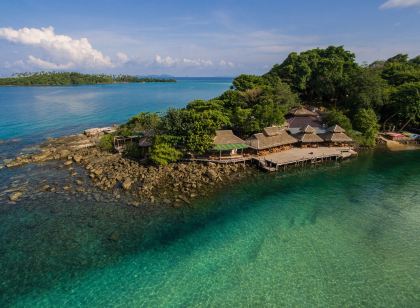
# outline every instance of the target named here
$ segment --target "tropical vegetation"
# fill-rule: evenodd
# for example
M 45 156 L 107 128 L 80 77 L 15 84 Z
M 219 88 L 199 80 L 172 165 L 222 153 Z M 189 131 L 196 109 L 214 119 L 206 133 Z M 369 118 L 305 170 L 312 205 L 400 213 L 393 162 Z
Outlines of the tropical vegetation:
M 299 53 L 293 52 L 280 64 L 275 64 L 270 71 L 261 76 L 243 74 L 234 79 L 231 88 L 218 97 L 208 100 L 194 100 L 181 109 L 169 109 L 165 114 L 151 113 L 140 113 L 129 120 L 117 133 L 124 134 L 145 130 L 153 130 L 156 135 L 151 157 L 152 161 L 158 164 L 166 164 L 177 159 L 184 153 L 191 152 L 201 154 L 211 149 L 213 137 L 216 129 L 232 129 L 238 136 L 245 137 L 260 131 L 265 127 L 276 124 L 280 125 L 284 123 L 286 114 L 291 108 L 301 105 L 317 106 L 324 111 L 324 120 L 329 124 L 339 124 L 356 140 L 362 145 L 373 146 L 379 129 L 403 129 L 410 126 L 415 127 L 420 124 L 420 56 L 410 59 L 405 55 L 399 54 L 385 61 L 376 61 L 369 65 L 360 65 L 356 62 L 354 54 L 341 47 L 332 46 L 325 49 L 314 49 Z
M 118 83 L 131 83 L 154 82 L 175 82 L 175 79 L 141 77 L 126 75 L 87 74 L 85 74 L 74 72 L 39 72 L 37 73 L 25 73 L 17 74 L 11 77 L 4 78 L 0 78 L 0 86 L 52 86 L 75 85 L 105 84 Z

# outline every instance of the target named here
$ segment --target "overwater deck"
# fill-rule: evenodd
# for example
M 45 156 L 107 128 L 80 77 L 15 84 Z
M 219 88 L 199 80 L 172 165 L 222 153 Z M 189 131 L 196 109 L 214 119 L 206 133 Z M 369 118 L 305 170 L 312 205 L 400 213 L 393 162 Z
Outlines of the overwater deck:
M 307 164 L 315 164 L 330 160 L 340 160 L 358 154 L 354 150 L 348 147 L 320 147 L 316 148 L 293 148 L 289 150 L 270 154 L 253 158 L 258 162 L 258 164 L 261 168 L 267 171 L 277 171 L 280 169 L 284 169 L 288 166 L 295 166 Z

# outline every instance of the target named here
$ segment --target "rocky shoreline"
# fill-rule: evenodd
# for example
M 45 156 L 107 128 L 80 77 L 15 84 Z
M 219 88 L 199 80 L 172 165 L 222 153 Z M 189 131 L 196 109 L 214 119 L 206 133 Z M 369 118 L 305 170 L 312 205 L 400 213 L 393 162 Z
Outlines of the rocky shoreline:
M 117 200 L 124 198 L 128 204 L 134 206 L 159 204 L 170 207 L 179 208 L 190 205 L 194 199 L 207 195 L 219 187 L 239 180 L 255 173 L 257 169 L 245 164 L 225 164 L 182 162 L 172 164 L 162 167 L 153 166 L 129 159 L 117 154 L 102 151 L 97 145 L 100 136 L 87 136 L 83 134 L 48 139 L 46 143 L 40 144 L 40 152 L 29 155 L 22 155 L 4 162 L 5 168 L 15 168 L 30 164 L 44 163 L 50 161 L 58 161 L 62 168 L 67 169 L 72 179 L 72 183 L 59 188 L 47 183 L 41 183 L 37 190 L 45 192 L 55 192 L 59 190 L 70 193 L 87 193 L 84 184 L 89 177 L 91 183 L 101 191 L 108 192 Z M 14 189 L 8 195 L 10 202 L 16 202 L 26 194 L 24 190 Z M 79 174 L 75 169 L 80 167 L 85 170 L 84 174 Z

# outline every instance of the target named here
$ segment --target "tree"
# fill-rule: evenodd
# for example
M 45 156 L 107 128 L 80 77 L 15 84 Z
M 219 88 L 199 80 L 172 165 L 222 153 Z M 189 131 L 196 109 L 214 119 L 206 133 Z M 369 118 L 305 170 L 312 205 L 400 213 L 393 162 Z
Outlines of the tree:
M 236 90 L 241 91 L 245 91 L 245 90 L 254 88 L 260 86 L 264 85 L 264 80 L 261 76 L 251 75 L 242 74 L 237 77 L 233 80 L 233 85 Z
M 397 89 L 391 96 L 391 103 L 393 108 L 398 115 L 398 118 L 403 121 L 402 125 L 401 130 L 405 128 L 410 122 L 413 124 L 418 124 L 420 121 L 420 82 L 413 82 L 404 84 L 397 88 Z
M 128 128 L 133 131 L 137 132 L 147 130 L 155 130 L 159 127 L 160 123 L 160 117 L 158 113 L 152 112 L 142 112 L 132 117 L 124 126 Z
M 100 138 L 99 145 L 100 148 L 105 151 L 111 151 L 114 149 L 113 142 L 114 136 L 111 134 L 107 134 L 105 135 L 104 135 Z
M 153 163 L 157 165 L 164 166 L 172 162 L 176 162 L 178 160 L 182 157 L 182 152 L 178 150 L 172 145 L 167 142 L 164 137 L 157 137 L 154 142 L 151 152 L 150 158 Z
M 336 109 L 332 109 L 332 110 L 328 112 L 325 118 L 326 123 L 330 126 L 337 124 L 347 131 L 351 131 L 352 129 L 352 125 L 350 120 L 345 114 L 340 111 Z
M 376 115 L 373 109 L 367 109 L 363 108 L 358 111 L 354 118 L 353 122 L 355 129 L 361 132 L 364 138 L 364 143 L 368 146 L 372 146 L 375 144 L 375 140 L 379 129 L 378 120 Z

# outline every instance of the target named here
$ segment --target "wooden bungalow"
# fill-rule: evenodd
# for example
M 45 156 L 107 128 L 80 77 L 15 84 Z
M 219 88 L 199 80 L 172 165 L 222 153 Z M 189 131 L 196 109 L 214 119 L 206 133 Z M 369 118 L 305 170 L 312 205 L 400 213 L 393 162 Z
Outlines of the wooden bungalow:
M 318 144 L 323 143 L 324 141 L 320 136 L 316 134 L 316 130 L 312 127 L 308 125 L 303 128 L 302 128 L 300 132 L 294 136 L 295 138 L 299 140 L 301 147 L 318 147 Z
M 213 151 L 217 151 L 219 155 L 219 159 L 226 158 L 231 158 L 241 156 L 243 155 L 243 149 L 249 148 L 245 141 L 233 134 L 233 130 L 217 130 L 215 136 L 213 140 Z M 240 150 L 240 154 L 238 154 L 238 150 Z
M 309 125 L 313 127 L 322 127 L 322 120 L 320 115 L 316 112 L 315 112 L 303 107 L 298 107 L 300 108 L 295 108 L 290 111 L 287 115 L 287 121 L 289 125 L 290 128 L 295 128 L 304 127 L 308 125 Z
M 298 140 L 292 136 L 287 132 L 285 128 L 281 127 L 268 127 L 263 129 L 263 133 L 256 133 L 246 140 L 250 148 L 258 154 L 263 155 L 267 154 L 271 152 L 278 152 L 283 150 L 290 149 L 292 144 L 298 143 Z
M 323 140 L 330 146 L 350 146 L 348 145 L 354 142 L 352 138 L 345 134 L 345 130 L 341 127 L 339 125 L 335 125 L 335 126 L 329 128 L 326 133 L 320 135 Z

